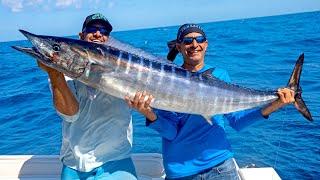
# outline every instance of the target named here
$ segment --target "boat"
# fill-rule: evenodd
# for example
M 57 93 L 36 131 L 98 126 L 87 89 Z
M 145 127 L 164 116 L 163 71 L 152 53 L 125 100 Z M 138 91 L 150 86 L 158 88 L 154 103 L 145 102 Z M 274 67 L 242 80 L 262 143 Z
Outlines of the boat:
M 3 180 L 59 180 L 62 166 L 61 162 L 58 155 L 0 155 L 0 179 Z M 158 153 L 135 153 L 131 155 L 136 169 L 137 175 L 139 180 L 165 180 L 165 173 L 164 168 L 162 162 L 162 155 Z M 277 173 L 272 167 L 256 168 L 239 168 L 237 164 L 240 180 L 282 180 Z

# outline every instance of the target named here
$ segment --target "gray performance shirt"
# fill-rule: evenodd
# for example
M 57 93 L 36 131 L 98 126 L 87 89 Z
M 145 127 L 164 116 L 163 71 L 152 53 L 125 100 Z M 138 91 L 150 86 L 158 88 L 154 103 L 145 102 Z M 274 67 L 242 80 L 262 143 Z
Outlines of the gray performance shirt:
M 125 101 L 102 92 L 87 86 L 80 82 L 66 77 L 68 85 L 79 102 L 79 112 L 71 117 L 57 112 L 63 118 L 62 131 L 62 146 L 60 154 L 60 157 L 63 164 L 73 169 L 84 172 L 88 172 L 101 165 L 109 161 L 119 160 L 130 157 L 130 153 L 132 146 L 132 123 L 131 110 Z

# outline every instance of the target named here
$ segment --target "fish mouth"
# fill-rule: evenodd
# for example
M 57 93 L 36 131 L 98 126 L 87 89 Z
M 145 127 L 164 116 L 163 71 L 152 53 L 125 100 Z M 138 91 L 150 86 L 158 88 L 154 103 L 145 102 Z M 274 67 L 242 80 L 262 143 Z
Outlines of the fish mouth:
M 34 47 L 30 48 L 30 47 L 14 46 L 11 46 L 12 48 L 19 51 L 24 53 L 29 54 L 32 56 L 38 56 L 39 54 L 38 52 L 37 54 Z
M 33 47 L 31 48 L 16 46 L 12 46 L 12 48 L 31 56 L 35 58 L 39 61 L 52 68 L 56 69 L 61 72 L 71 77 L 76 78 L 80 77 L 84 72 L 87 64 L 86 62 L 83 66 L 79 66 L 72 64 L 74 63 L 68 63 L 64 60 L 57 60 L 56 57 L 59 56 L 55 53 L 54 49 L 50 49 L 55 45 L 55 40 L 59 39 L 58 37 L 50 36 L 45 36 L 33 34 L 27 31 L 23 30 L 18 30 L 32 43 Z
M 14 49 L 24 53 L 31 56 L 35 58 L 42 63 L 50 67 L 54 67 L 56 65 L 51 59 L 44 56 L 34 47 L 30 48 L 31 47 L 12 46 L 10 46 Z M 84 72 L 85 71 L 85 67 L 81 67 L 83 68 L 75 69 L 73 69 L 77 71 L 77 73 L 72 72 L 68 71 L 68 68 L 62 68 L 63 72 L 64 73 L 71 77 L 76 78 L 80 77 Z
M 41 60 L 46 62 L 49 63 L 51 62 L 51 60 L 41 54 L 35 47 L 30 47 L 32 48 L 28 47 L 16 46 L 10 46 L 14 49 L 24 53 L 33 57 L 37 59 L 41 59 Z
M 21 29 L 18 30 L 32 43 L 33 47 L 30 48 L 26 47 L 17 46 L 13 46 L 11 47 L 19 51 L 36 58 L 37 59 L 41 59 L 45 64 L 49 64 L 53 62 L 50 60 L 50 56 L 46 53 L 42 51 L 41 52 L 41 47 L 43 47 L 42 39 L 40 36 L 29 32 Z
M 37 39 L 37 35 L 31 33 L 21 29 L 18 30 L 27 38 L 27 39 L 33 43 L 35 40 L 36 37 Z
M 30 33 L 30 32 L 23 30 L 20 29 L 19 31 L 32 43 L 33 47 L 33 49 L 36 49 L 38 53 L 42 54 L 44 55 L 40 55 L 43 57 L 46 56 L 46 58 L 50 58 L 51 55 L 50 54 L 48 51 L 44 51 L 41 49 L 46 49 L 45 45 L 46 39 L 44 36 L 42 36 Z

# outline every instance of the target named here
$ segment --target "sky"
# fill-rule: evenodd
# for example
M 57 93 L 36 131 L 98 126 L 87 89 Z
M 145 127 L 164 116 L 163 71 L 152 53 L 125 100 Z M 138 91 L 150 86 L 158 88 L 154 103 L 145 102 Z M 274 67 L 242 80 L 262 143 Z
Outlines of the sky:
M 23 29 L 36 34 L 63 36 L 77 35 L 81 29 L 83 21 L 87 15 L 98 12 L 104 14 L 109 20 L 113 26 L 115 31 L 119 31 L 179 25 L 189 22 L 199 23 L 258 17 L 316 11 L 320 11 L 320 0 L 196 0 L 198 1 L 190 0 L 1 0 L 0 9 L 0 42 L 25 39 L 18 31 L 18 29 Z

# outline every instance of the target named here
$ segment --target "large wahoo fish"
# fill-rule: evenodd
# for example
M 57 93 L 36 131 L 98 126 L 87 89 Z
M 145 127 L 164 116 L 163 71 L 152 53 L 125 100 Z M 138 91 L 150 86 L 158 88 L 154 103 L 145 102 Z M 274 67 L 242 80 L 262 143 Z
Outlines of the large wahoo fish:
M 12 47 L 38 59 L 43 63 L 61 72 L 90 86 L 112 95 L 116 97 L 123 98 L 127 95 L 133 96 L 138 91 L 147 91 L 156 98 L 150 103 L 152 107 L 165 110 L 203 115 L 210 123 L 210 116 L 217 114 L 223 114 L 265 105 L 279 99 L 275 91 L 263 91 L 251 89 L 223 82 L 211 75 L 214 69 L 210 69 L 202 73 L 192 73 L 168 61 L 149 54 L 143 51 L 120 42 L 112 38 L 104 45 L 73 39 L 32 34 L 23 30 L 19 30 L 33 43 L 34 48 L 17 47 Z M 291 89 L 295 90 L 295 105 L 299 112 L 307 119 L 312 121 L 312 117 L 301 96 L 302 91 L 299 85 L 300 76 L 304 59 L 303 53 L 298 59 L 288 83 L 287 87 Z

